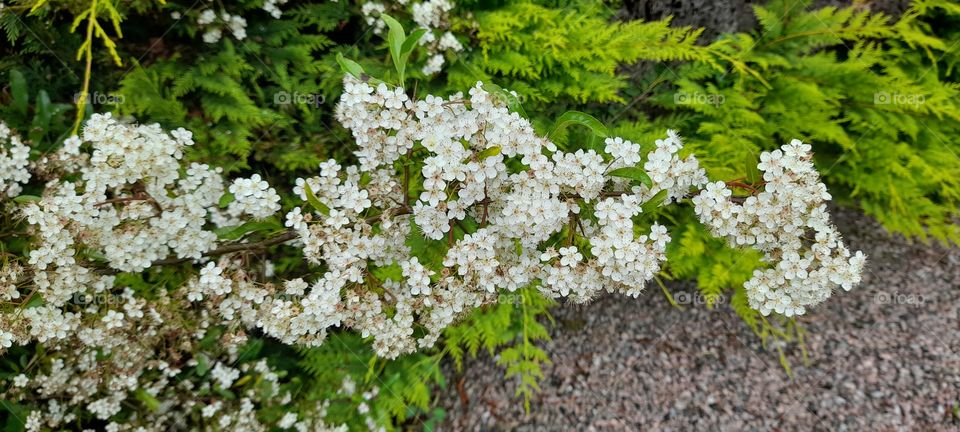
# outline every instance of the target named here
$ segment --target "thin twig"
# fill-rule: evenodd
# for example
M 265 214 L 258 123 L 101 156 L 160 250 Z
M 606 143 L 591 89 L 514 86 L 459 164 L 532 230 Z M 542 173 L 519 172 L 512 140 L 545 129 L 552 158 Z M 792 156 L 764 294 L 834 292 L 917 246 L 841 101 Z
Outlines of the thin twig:
M 213 257 L 235 252 L 261 249 L 288 241 L 297 238 L 298 234 L 295 230 L 286 230 L 276 235 L 257 242 L 249 243 L 238 243 L 226 245 L 206 252 L 201 255 L 204 257 Z M 152 262 L 151 266 L 172 265 L 190 261 L 194 258 L 166 258 Z M 119 270 L 107 268 L 96 269 L 99 274 L 109 275 L 119 273 Z

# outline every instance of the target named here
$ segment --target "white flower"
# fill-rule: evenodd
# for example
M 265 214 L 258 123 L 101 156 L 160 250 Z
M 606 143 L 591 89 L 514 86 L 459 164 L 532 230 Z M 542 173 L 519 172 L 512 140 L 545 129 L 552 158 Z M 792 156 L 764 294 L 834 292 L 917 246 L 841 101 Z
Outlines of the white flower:
M 120 328 L 123 324 L 124 314 L 110 309 L 102 319 L 107 329 Z
M 4 349 L 12 347 L 13 339 L 14 335 L 11 333 L 0 329 L 0 349 Z
M 284 415 L 278 423 L 277 426 L 281 428 L 290 428 L 296 423 L 297 419 L 297 414 L 290 412 Z
M 216 19 L 216 15 L 214 11 L 210 9 L 205 9 L 207 10 L 202 11 L 200 15 L 197 20 L 197 24 L 204 25 L 212 23 Z
M 205 418 L 210 418 L 214 416 L 220 409 L 222 405 L 222 401 L 216 401 L 213 403 L 205 406 L 201 411 L 202 416 Z
M 797 141 L 761 158 L 766 179 L 750 196 L 721 182 L 710 182 L 694 156 L 679 158 L 683 141 L 671 130 L 644 157 L 637 143 L 610 137 L 602 150 L 562 151 L 479 83 L 466 94 L 411 100 L 402 90 L 347 78 L 335 115 L 356 140 L 355 166 L 325 160 L 310 177 L 297 179 L 291 194 L 304 202 L 284 215 L 286 232 L 258 231 L 246 239 L 231 235 L 254 219 L 280 219 L 279 195 L 260 175 L 226 180 L 221 169 L 182 161 L 184 147 L 194 144 L 191 132 L 118 121 L 108 114 L 91 116 L 78 139 L 69 139 L 60 155 L 72 153 L 69 177 L 48 181 L 39 201 L 12 203 L 33 237 L 27 253 L 0 268 L 0 299 L 12 301 L 28 286 L 43 303 L 21 310 L 0 329 L 0 352 L 14 345 L 43 344 L 51 359 L 28 378 L 14 378 L 12 383 L 35 390 L 40 414 L 27 420 L 35 429 L 71 424 L 70 416 L 100 419 L 113 431 L 157 421 L 175 413 L 199 413 L 218 429 L 313 428 L 321 417 L 286 415 L 265 426 L 255 414 L 260 407 L 278 408 L 292 403 L 283 377 L 263 362 L 240 361 L 251 333 L 303 348 L 320 346 L 331 332 L 353 331 L 370 341 L 374 354 L 388 359 L 434 346 L 446 329 L 478 308 L 498 301 L 501 293 L 533 287 L 542 295 L 584 303 L 607 291 L 637 297 L 665 262 L 670 232 L 640 211 L 659 193 L 663 205 L 692 197 L 697 217 L 716 235 L 735 245 L 749 245 L 764 255 L 766 264 L 743 285 L 750 305 L 764 314 L 798 315 L 830 296 L 836 288 L 851 289 L 859 282 L 866 257 L 846 249 L 824 203 L 830 196 L 814 170 L 809 147 Z M 175 272 L 146 272 L 149 281 L 185 280 L 181 287 L 124 286 L 133 279 L 100 273 L 139 273 L 165 262 L 176 262 Z M 134 398 L 143 400 L 143 392 L 158 401 L 162 410 L 146 410 L 129 425 L 109 421 Z M 643 185 L 610 175 L 611 169 L 642 166 L 653 182 Z M 420 2 L 418 18 L 433 24 L 447 9 L 443 2 Z M 344 390 L 371 403 L 377 392 L 344 380 Z M 182 381 L 175 378 L 203 363 L 214 367 L 205 375 Z M 233 16 L 214 13 L 208 29 L 226 29 Z M 294 273 L 306 276 L 285 281 L 271 277 L 273 262 L 278 275 Z M 306 211 L 308 188 L 323 205 Z M 0 142 L 13 143 L 12 132 L 0 126 Z M 294 247 L 304 260 L 274 254 Z M 237 391 L 236 398 L 220 401 L 219 390 Z M 242 378 L 256 384 L 256 391 L 235 384 Z M 93 370 L 111 370 L 109 375 L 90 375 Z M 204 349 L 212 333 L 216 347 Z M 234 199 L 221 207 L 227 191 Z
M 30 174 L 27 168 L 29 161 L 29 148 L 21 142 L 20 137 L 12 133 L 5 123 L 0 120 L 0 193 L 10 197 L 14 197 L 20 194 L 22 190 L 21 184 L 26 184 L 30 178 Z
M 211 378 L 213 378 L 221 389 L 229 389 L 232 385 L 240 376 L 240 371 L 218 362 L 211 371 Z
M 13 378 L 13 383 L 15 387 L 22 388 L 26 387 L 29 383 L 29 379 L 26 375 L 22 374 L 20 374 Z
M 255 174 L 248 179 L 243 178 L 235 179 L 228 189 L 230 193 L 234 194 L 235 200 L 228 205 L 227 212 L 233 216 L 238 216 L 241 214 L 247 214 L 255 218 L 260 219 L 267 218 L 280 210 L 280 198 L 274 189 L 270 187 L 266 181 L 262 180 L 259 174 Z
M 583 254 L 579 253 L 576 247 L 566 247 L 564 248 L 560 248 L 559 252 L 561 256 L 560 264 L 564 266 L 573 267 L 583 258 Z

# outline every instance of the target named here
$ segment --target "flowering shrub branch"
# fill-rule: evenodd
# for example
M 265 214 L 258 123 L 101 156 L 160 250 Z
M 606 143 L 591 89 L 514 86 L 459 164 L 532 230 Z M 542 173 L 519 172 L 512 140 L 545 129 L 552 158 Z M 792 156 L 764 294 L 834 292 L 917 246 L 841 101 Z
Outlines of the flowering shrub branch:
M 298 179 L 293 191 L 304 204 L 287 212 L 282 227 L 278 219 L 280 195 L 258 175 L 227 181 L 219 168 L 182 162 L 182 149 L 193 144 L 190 131 L 129 124 L 107 115 L 94 115 L 77 136 L 33 171 L 64 174 L 48 180 L 42 197 L 18 197 L 17 211 L 25 218 L 36 240 L 24 263 L 3 266 L 2 301 L 16 299 L 27 284 L 41 301 L 0 316 L 0 349 L 37 342 L 76 358 L 114 349 L 116 361 L 138 355 L 163 357 L 163 353 L 135 352 L 103 344 L 134 333 L 179 331 L 177 321 L 188 320 L 203 328 L 224 326 L 244 341 L 243 332 L 256 329 L 289 345 L 320 346 L 332 327 L 346 327 L 372 339 L 374 352 L 387 359 L 433 346 L 443 330 L 475 308 L 495 302 L 500 292 L 533 287 L 546 297 L 585 303 L 605 291 L 637 296 L 660 271 L 670 237 L 667 228 L 643 216 L 655 208 L 691 199 L 702 222 L 733 245 L 754 247 L 764 253 L 772 268 L 760 271 L 746 285 L 751 304 L 763 313 L 797 314 L 827 298 L 835 285 L 849 289 L 858 282 L 864 256 L 846 250 L 822 203 L 830 198 L 810 162 L 810 146 L 796 141 L 761 157 L 765 183 L 710 182 L 694 156 L 681 157 L 682 139 L 671 130 L 644 155 L 640 145 L 620 138 L 605 138 L 601 148 L 565 151 L 535 131 L 528 121 L 508 108 L 504 98 L 478 84 L 467 94 L 413 100 L 400 88 L 369 84 L 348 76 L 335 114 L 357 141 L 356 165 L 344 167 L 333 160 L 322 163 L 316 176 Z M 302 279 L 259 283 L 236 254 L 284 243 L 295 245 L 320 273 L 312 282 Z M 131 369 L 132 386 L 84 405 L 96 417 L 109 418 L 135 388 L 154 388 L 156 397 L 178 398 L 170 379 L 182 371 L 159 357 Z M 187 262 L 203 266 L 182 288 L 149 299 L 119 286 L 116 275 Z M 45 392 L 79 399 L 77 389 L 112 385 L 125 375 L 115 375 L 104 384 L 86 382 L 82 361 L 63 359 L 54 372 L 70 384 Z M 123 289 L 122 305 L 77 305 L 76 295 L 107 293 Z M 228 388 L 242 372 L 220 363 L 214 371 L 221 388 Z M 20 153 L 5 153 L 3 164 L 22 168 Z M 4 182 L 7 191 L 28 180 L 19 174 Z M 269 233 L 259 240 L 237 243 L 233 241 L 255 232 Z M 159 304 L 174 305 L 179 318 L 164 316 Z M 25 382 L 21 388 L 50 386 L 46 378 Z M 750 191 L 750 196 L 734 198 L 730 187 Z M 4 132 L 14 152 L 20 142 Z M 252 421 L 238 414 L 229 421 Z M 255 373 L 270 375 L 265 365 Z
M 211 258 L 238 252 L 262 250 L 275 245 L 284 243 L 297 237 L 297 235 L 294 231 L 286 230 L 262 240 L 255 242 L 228 244 L 200 254 L 205 258 Z M 193 261 L 193 258 L 166 258 L 152 262 L 151 267 L 174 265 Z M 98 266 L 97 272 L 104 275 L 117 274 L 119 270 L 103 266 Z

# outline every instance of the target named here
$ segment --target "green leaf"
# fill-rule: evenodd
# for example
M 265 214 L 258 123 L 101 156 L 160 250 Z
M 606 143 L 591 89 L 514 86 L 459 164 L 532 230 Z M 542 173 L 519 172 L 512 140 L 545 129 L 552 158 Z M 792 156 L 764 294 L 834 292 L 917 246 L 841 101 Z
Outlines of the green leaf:
M 763 176 L 762 172 L 758 169 L 757 164 L 757 158 L 752 154 L 748 153 L 744 160 L 744 169 L 746 174 L 745 176 L 747 183 L 753 185 L 761 183 L 763 180 Z
M 20 71 L 14 69 L 9 72 L 10 80 L 10 86 L 12 98 L 11 107 L 17 112 L 25 116 L 27 112 L 29 104 L 29 96 L 26 81 L 23 75 Z
M 405 67 L 412 52 L 420 38 L 428 31 L 424 27 L 416 30 L 409 36 L 405 39 L 401 47 L 400 56 L 400 63 L 402 67 L 400 71 L 400 82 L 402 87 L 404 80 Z
M 14 198 L 13 199 L 14 202 L 19 203 L 23 203 L 36 202 L 41 201 L 41 197 L 32 195 L 21 195 Z
M 368 361 L 368 365 L 367 372 L 365 376 L 365 381 L 368 382 L 375 376 L 376 370 L 376 365 L 379 358 L 373 355 Z
M 401 55 L 408 56 L 412 52 L 420 38 L 428 31 L 424 28 L 419 28 L 410 34 L 404 41 L 401 48 Z
M 370 269 L 371 274 L 379 280 L 383 281 L 388 279 L 400 282 L 403 280 L 402 269 L 398 263 L 391 263 L 390 265 L 384 266 L 371 266 Z
M 793 378 L 792 370 L 790 366 L 790 363 L 785 354 L 783 349 L 778 346 L 777 348 L 779 361 L 781 365 L 785 371 L 789 378 Z
M 231 202 L 235 201 L 235 195 L 229 192 L 225 192 L 221 197 L 218 202 L 219 207 L 222 208 L 226 208 Z
M 492 83 L 484 83 L 482 88 L 486 91 L 500 98 L 505 102 L 509 110 L 517 113 L 523 117 L 527 117 L 518 97 L 512 93 L 509 92 L 497 85 Z
M 210 327 L 206 332 L 201 340 L 200 339 L 199 345 L 202 350 L 210 350 L 217 346 L 224 331 L 224 328 L 218 326 L 216 327 Z M 199 354 L 202 356 L 205 354 Z
M 616 177 L 625 178 L 632 180 L 638 181 L 647 186 L 648 187 L 652 187 L 652 180 L 645 171 L 645 170 L 639 167 L 623 167 L 610 171 L 609 175 Z
M 239 363 L 244 363 L 256 360 L 258 355 L 261 351 L 264 345 L 264 341 L 261 339 L 251 339 L 242 349 L 239 354 L 238 358 L 236 362 Z
M 343 71 L 352 75 L 356 78 L 363 80 L 365 73 L 362 67 L 358 63 L 343 56 L 342 53 L 337 53 L 336 58 L 337 61 Z
M 273 218 L 272 218 L 261 221 L 250 221 L 238 226 L 232 226 L 222 227 L 215 230 L 214 231 L 220 239 L 229 240 L 236 240 L 247 234 L 259 231 L 273 230 L 282 228 L 279 222 Z
M 427 421 L 423 423 L 423 430 L 426 432 L 433 432 L 439 430 L 441 425 L 443 421 L 446 417 L 446 411 L 441 408 L 434 408 L 431 412 L 429 417 Z
M 54 118 L 72 108 L 72 106 L 66 104 L 52 103 L 49 95 L 46 90 L 41 90 L 37 93 L 34 108 L 34 113 L 29 134 L 30 141 L 39 142 L 49 132 L 53 129 L 51 126 Z M 87 108 L 92 112 L 91 106 L 87 104 Z
M 219 385 L 218 384 L 215 388 L 215 392 L 221 396 L 228 400 L 235 400 L 236 398 L 236 394 L 232 391 L 228 389 L 224 389 L 219 387 Z
M 501 146 L 494 146 L 486 149 L 482 151 L 477 154 L 477 159 L 481 161 L 485 160 L 486 158 L 498 155 L 501 153 Z
M 402 56 L 403 48 L 406 38 L 405 32 L 402 26 L 397 20 L 386 14 L 381 14 L 381 17 L 389 28 L 387 40 L 390 52 L 396 69 L 398 73 L 400 85 L 403 85 L 405 74 L 405 58 Z
M 304 184 L 304 191 L 307 196 L 307 200 L 309 204 L 322 214 L 329 217 L 330 212 L 330 208 L 319 200 L 315 195 L 309 185 L 306 181 Z
M 0 412 L 8 412 L 12 415 L 6 416 L 4 428 L 4 432 L 23 431 L 25 426 L 25 420 L 28 416 L 31 410 L 31 409 L 24 405 L 22 405 L 13 400 L 4 399 L 0 399 Z
M 207 357 L 205 354 L 199 354 L 196 358 L 197 362 L 197 366 L 196 366 L 195 370 L 198 376 L 204 376 L 209 370 L 209 365 Z
M 608 131 L 605 125 L 597 119 L 589 114 L 578 111 L 567 111 L 558 118 L 548 136 L 551 140 L 555 139 L 557 134 L 564 129 L 572 125 L 578 124 L 587 127 L 597 136 L 601 138 L 608 138 Z
M 148 410 L 153 411 L 158 410 L 160 406 L 160 402 L 154 396 L 150 395 L 147 391 L 140 387 L 135 393 L 135 397 L 146 406 Z
M 50 97 L 48 93 L 44 90 L 41 90 L 37 93 L 35 106 L 36 110 L 32 124 L 33 128 L 37 129 L 46 130 L 54 113 Z
M 641 206 L 642 213 L 646 214 L 650 214 L 655 212 L 660 206 L 662 202 L 666 199 L 668 192 L 667 190 L 661 190 L 650 199 Z

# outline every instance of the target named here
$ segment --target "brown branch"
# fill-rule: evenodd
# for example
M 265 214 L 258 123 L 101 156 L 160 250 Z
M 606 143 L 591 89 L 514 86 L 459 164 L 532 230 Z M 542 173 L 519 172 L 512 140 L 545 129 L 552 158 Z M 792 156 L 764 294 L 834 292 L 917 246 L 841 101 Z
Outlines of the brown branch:
M 729 187 L 735 187 L 752 191 L 757 191 L 756 187 L 753 186 L 739 181 L 727 181 L 726 184 Z
M 136 201 L 147 201 L 158 213 L 162 213 L 163 209 L 157 201 L 145 191 L 136 191 L 133 196 L 111 198 L 98 203 L 94 204 L 95 207 L 99 207 L 105 205 L 119 203 L 124 203 Z
M 600 193 L 599 197 L 618 197 L 624 195 L 631 194 L 634 192 L 628 191 L 605 191 Z M 566 193 L 559 194 L 559 198 L 565 200 L 573 199 L 574 200 L 579 200 L 584 198 L 576 194 Z
M 153 199 L 145 196 L 138 196 L 134 196 L 122 197 L 107 199 L 97 203 L 93 206 L 98 207 L 110 204 L 118 203 L 122 203 L 136 201 L 143 201 Z
M 201 255 L 204 257 L 214 257 L 224 255 L 230 253 L 251 250 L 263 249 L 278 244 L 297 238 L 298 232 L 291 230 L 285 230 L 279 234 L 257 242 L 249 243 L 236 243 L 223 246 L 206 252 Z M 193 258 L 166 258 L 160 260 L 154 261 L 151 266 L 171 265 L 183 263 L 193 260 Z M 108 268 L 100 268 L 96 269 L 97 273 L 105 275 L 119 274 L 119 270 Z
M 408 206 L 401 207 L 387 210 L 379 214 L 367 217 L 365 220 L 366 223 L 371 224 L 378 221 L 385 215 L 389 217 L 404 215 L 412 213 L 412 207 Z
M 284 230 L 276 235 L 254 243 L 239 243 L 229 244 L 203 253 L 202 257 L 214 257 L 236 252 L 264 249 L 297 238 L 298 233 L 292 230 Z M 385 217 L 394 217 L 412 213 L 412 207 L 405 205 L 401 207 L 389 209 L 379 214 L 367 217 L 363 220 L 369 224 L 375 223 Z M 191 261 L 193 258 L 166 258 L 152 262 L 151 266 L 173 265 Z M 579 227 L 583 232 L 583 227 L 578 219 L 571 213 L 569 221 L 569 237 L 568 242 L 572 244 L 576 228 Z M 132 197 L 110 199 L 97 205 L 101 205 L 113 202 L 120 202 L 140 199 L 156 201 L 151 197 L 138 194 Z M 488 206 L 493 202 L 488 196 L 473 204 L 473 206 L 480 205 L 484 206 L 483 225 L 487 218 Z M 605 197 L 614 197 L 632 193 L 628 191 L 607 191 L 600 194 Z M 97 273 L 107 275 L 120 273 L 118 269 L 102 268 L 95 269 Z M 583 199 L 575 194 L 562 193 L 558 196 L 562 199 Z M 734 202 L 743 201 L 743 197 L 731 197 Z M 404 200 L 408 199 L 406 191 L 404 191 Z M 454 231 L 451 225 L 450 234 Z
M 236 252 L 259 250 L 297 238 L 298 234 L 296 231 L 287 229 L 271 237 L 256 242 L 248 243 L 236 243 L 225 245 L 202 254 L 203 257 L 214 257 Z M 389 213 L 389 217 L 409 214 L 413 211 L 411 207 L 401 207 L 400 208 L 392 209 L 378 215 L 371 216 L 365 219 L 365 222 L 372 223 L 380 219 L 385 213 Z M 176 258 L 172 257 L 155 261 L 151 263 L 151 267 L 156 266 L 181 264 L 193 260 L 193 258 Z M 94 270 L 99 274 L 108 275 L 116 274 L 120 272 L 119 270 L 105 267 L 101 267 Z
M 410 159 L 412 156 L 413 148 L 411 147 L 408 151 L 403 166 L 403 176 L 402 205 L 409 208 L 409 190 L 410 174 L 409 169 Z
M 486 227 L 487 223 L 488 215 L 489 203 L 484 203 L 483 206 L 483 212 L 481 224 L 481 227 Z

